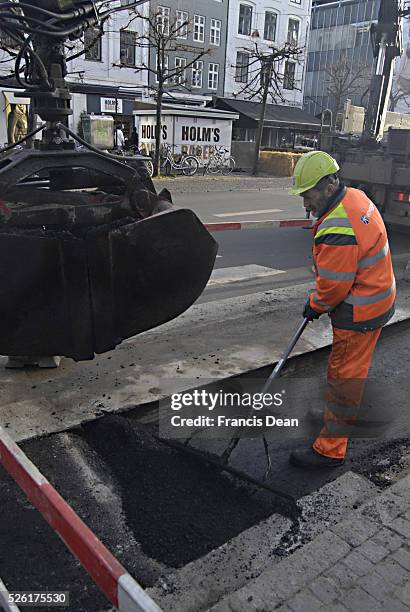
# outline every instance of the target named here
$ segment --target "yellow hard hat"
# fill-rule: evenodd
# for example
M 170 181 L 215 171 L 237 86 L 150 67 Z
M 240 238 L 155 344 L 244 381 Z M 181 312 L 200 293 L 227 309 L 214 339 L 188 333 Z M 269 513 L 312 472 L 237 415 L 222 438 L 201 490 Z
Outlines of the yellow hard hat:
M 302 155 L 295 166 L 293 177 L 293 186 L 289 191 L 289 195 L 298 195 L 316 186 L 319 181 L 326 176 L 336 173 L 340 169 L 336 160 L 327 153 L 322 151 L 312 151 Z

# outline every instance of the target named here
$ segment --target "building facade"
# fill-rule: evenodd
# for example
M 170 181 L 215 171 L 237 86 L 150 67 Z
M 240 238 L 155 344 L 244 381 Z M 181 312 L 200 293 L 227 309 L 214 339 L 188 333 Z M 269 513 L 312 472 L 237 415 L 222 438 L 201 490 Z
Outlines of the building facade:
M 311 0 L 231 0 L 229 11 L 225 91 L 225 96 L 243 99 L 249 98 L 254 90 L 260 86 L 260 62 L 254 62 L 255 46 L 257 44 L 259 51 L 267 55 L 272 47 L 281 48 L 287 42 L 301 48 L 306 48 L 310 20 Z M 289 59 L 284 61 L 277 67 L 279 73 L 283 75 L 282 100 L 276 100 L 277 103 L 301 107 L 303 102 L 304 60 L 298 61 Z
M 146 30 L 146 22 L 137 15 L 135 7 L 114 14 L 104 25 L 104 34 L 99 38 L 97 28 L 89 28 L 85 33 L 84 42 L 78 43 L 77 47 L 84 46 L 86 50 L 84 54 L 68 63 L 68 78 L 73 95 L 73 115 L 71 121 L 74 131 L 78 130 L 81 112 L 97 114 L 112 114 L 117 124 L 123 124 L 125 137 L 129 136 L 133 125 L 133 112 L 136 101 L 144 100 L 148 95 L 147 88 L 148 80 L 146 71 L 140 69 L 148 60 L 148 49 L 138 44 L 139 38 Z M 139 13 L 143 15 L 148 13 L 148 7 L 144 4 L 138 7 Z
M 188 66 L 179 76 L 166 84 L 164 101 L 173 103 L 204 104 L 215 95 L 222 95 L 224 87 L 227 27 L 227 19 L 229 0 L 150 0 L 150 15 L 159 21 L 166 32 L 175 30 L 174 41 L 164 59 L 164 65 L 171 71 L 176 67 Z M 149 83 L 152 93 L 156 92 L 156 71 L 157 54 L 156 49 L 151 45 L 149 56 L 149 65 L 151 69 L 149 76 Z M 205 53 L 193 65 L 192 62 L 201 52 Z
M 125 136 L 129 135 L 133 121 L 133 114 L 135 103 L 148 97 L 148 79 L 146 71 L 139 71 L 140 67 L 148 62 L 148 50 L 137 45 L 138 36 L 144 31 L 145 23 L 137 14 L 134 8 L 114 14 L 104 25 L 104 33 L 100 37 L 98 29 L 90 28 L 86 31 L 83 39 L 73 43 L 67 55 L 67 59 L 85 48 L 85 53 L 67 63 L 68 77 L 72 98 L 71 106 L 74 114 L 69 117 L 69 128 L 79 132 L 81 113 L 111 114 L 117 123 L 124 125 Z M 16 87 L 2 87 L 0 96 L 4 110 L 0 117 L 0 143 L 10 142 L 13 130 L 15 140 L 26 131 L 30 99 L 16 97 L 16 93 L 22 92 L 16 83 Z M 10 74 L 15 64 L 5 50 L 0 50 L 0 75 Z M 144 3 L 139 8 L 141 14 L 148 13 L 148 7 Z M 11 123 L 17 127 L 11 129 Z
M 347 98 L 355 105 L 365 106 L 367 101 L 366 92 L 369 85 L 374 61 L 370 35 L 371 23 L 377 21 L 380 0 L 341 0 L 335 1 L 313 0 L 311 26 L 307 59 L 304 95 L 304 108 L 312 114 L 318 115 L 328 108 L 334 115 L 340 113 Z M 347 84 L 344 89 L 339 84 L 344 78 Z M 337 126 L 337 117 L 333 117 L 333 121 Z

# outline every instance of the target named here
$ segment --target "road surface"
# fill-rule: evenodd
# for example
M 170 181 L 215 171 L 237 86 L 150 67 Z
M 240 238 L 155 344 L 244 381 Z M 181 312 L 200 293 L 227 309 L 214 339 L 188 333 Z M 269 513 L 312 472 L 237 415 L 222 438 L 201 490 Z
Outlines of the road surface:
M 290 184 L 290 178 L 238 176 L 234 175 L 229 177 L 193 177 L 189 179 L 180 177 L 173 179 L 159 179 L 154 182 L 158 191 L 165 187 L 170 190 L 175 205 L 192 209 L 199 217 L 203 223 L 240 222 L 260 220 L 259 221 L 282 219 L 304 218 L 305 214 L 301 198 L 287 195 Z

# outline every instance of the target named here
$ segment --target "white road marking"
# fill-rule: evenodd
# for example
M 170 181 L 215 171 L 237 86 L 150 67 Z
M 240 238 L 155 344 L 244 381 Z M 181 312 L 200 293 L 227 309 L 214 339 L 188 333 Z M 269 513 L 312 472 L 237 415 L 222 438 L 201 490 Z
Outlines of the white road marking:
M 216 257 L 217 258 L 222 258 L 222 255 L 217 254 Z
M 247 265 L 215 269 L 212 273 L 208 285 L 209 286 L 221 285 L 232 282 L 242 281 L 277 275 L 287 271 L 275 269 L 254 264 Z
M 222 217 L 244 216 L 258 214 L 274 213 L 279 212 L 283 212 L 283 210 L 281 209 L 266 209 L 265 210 L 261 210 L 245 211 L 239 212 L 217 213 L 219 214 L 214 213 L 212 216 L 224 218 Z

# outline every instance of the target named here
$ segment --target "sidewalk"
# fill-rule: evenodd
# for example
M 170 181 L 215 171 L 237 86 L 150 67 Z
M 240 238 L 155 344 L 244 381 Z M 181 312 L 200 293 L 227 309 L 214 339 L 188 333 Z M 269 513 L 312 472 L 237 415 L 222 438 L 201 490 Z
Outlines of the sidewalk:
M 323 532 L 312 541 L 279 563 L 274 565 L 244 587 L 227 597 L 211 608 L 212 612 L 257 612 L 269 612 L 275 610 L 282 612 L 316 612 L 320 610 L 332 612 L 342 612 L 347 610 L 364 612 L 371 611 L 407 612 L 410 606 L 410 474 L 354 511 L 341 522 Z
M 172 321 L 125 341 L 114 350 L 98 356 L 92 361 L 76 363 L 68 359 L 62 359 L 60 367 L 55 370 L 30 369 L 20 370 L 4 370 L 5 357 L 0 357 L 0 388 L 2 392 L 2 405 L 0 423 L 17 442 L 50 433 L 64 430 L 108 412 L 114 412 L 162 399 L 176 392 L 181 392 L 199 385 L 241 374 L 276 363 L 300 321 L 300 311 L 313 282 L 194 305 L 187 311 Z M 308 326 L 293 353 L 298 356 L 327 346 L 331 343 L 331 328 L 327 317 L 321 317 L 314 325 Z M 399 282 L 396 312 L 390 324 L 410 318 L 410 282 Z M 397 280 L 401 279 L 406 262 L 401 259 L 395 267 Z
M 216 175 L 217 176 L 203 175 L 200 170 L 198 174 L 192 177 L 179 176 L 171 177 L 163 177 L 153 180 L 155 186 L 158 192 L 165 187 L 173 193 L 199 193 L 215 191 L 228 191 L 237 190 L 256 191 L 277 188 L 283 189 L 285 193 L 291 185 L 291 177 L 277 177 L 262 175 L 257 177 L 244 173 L 234 173 L 228 176 Z

